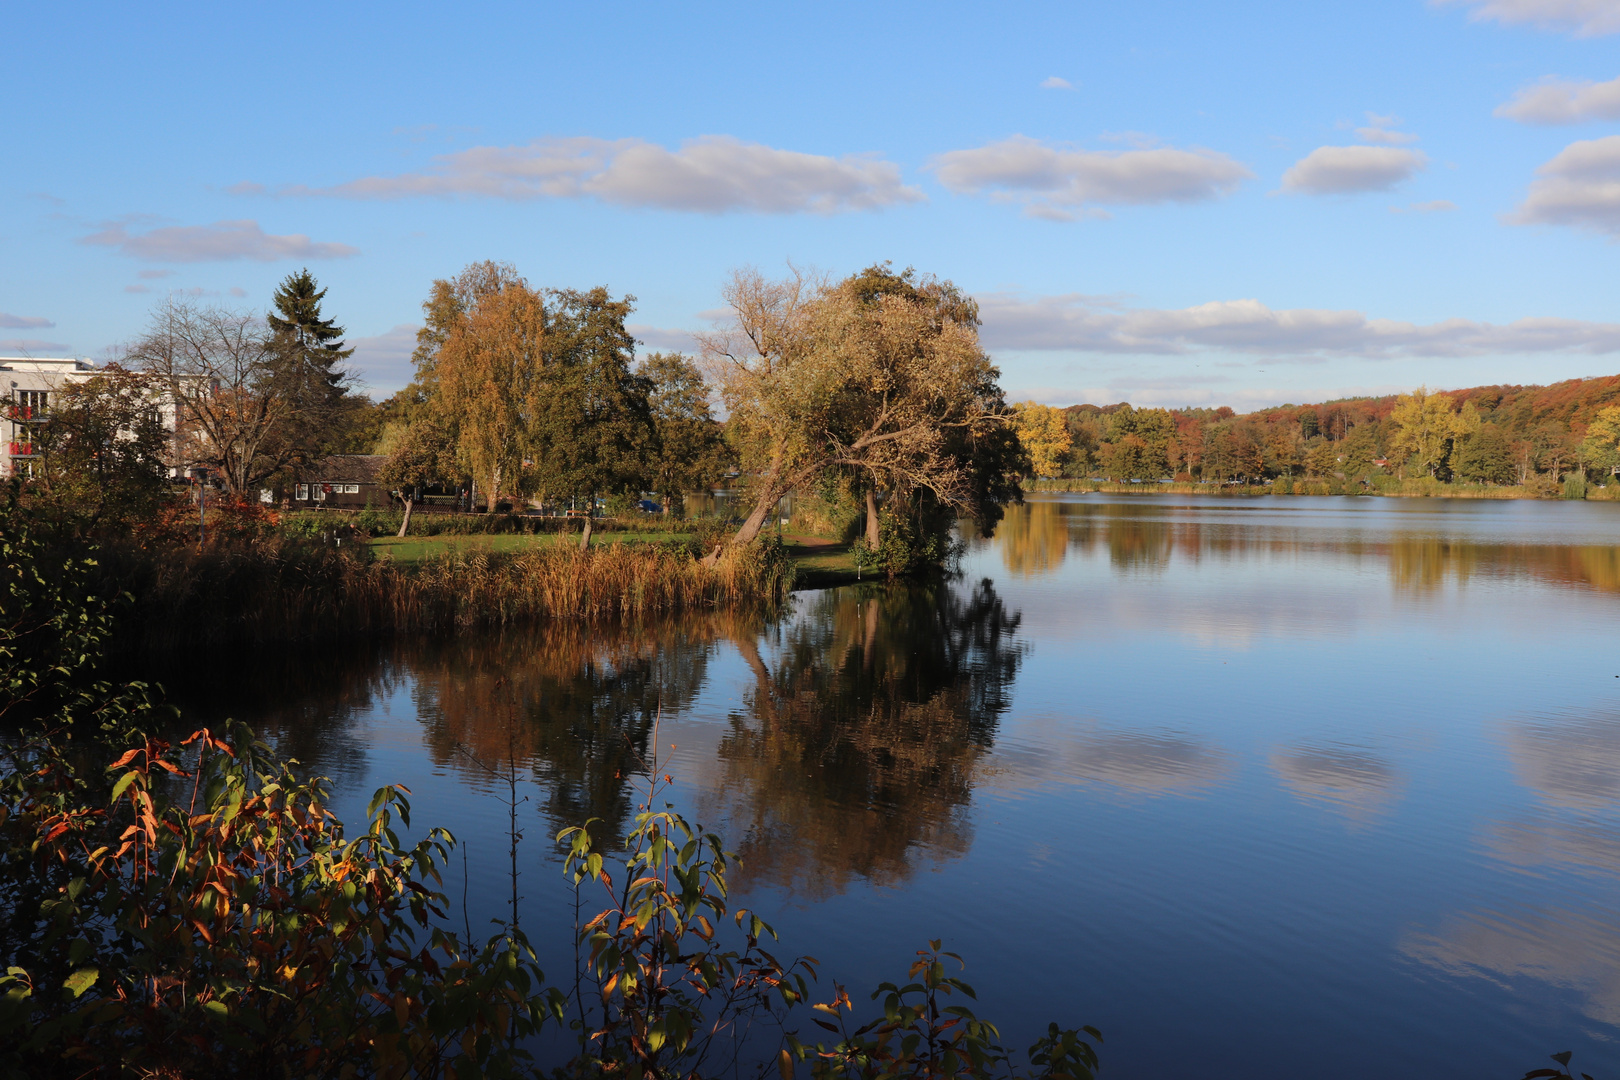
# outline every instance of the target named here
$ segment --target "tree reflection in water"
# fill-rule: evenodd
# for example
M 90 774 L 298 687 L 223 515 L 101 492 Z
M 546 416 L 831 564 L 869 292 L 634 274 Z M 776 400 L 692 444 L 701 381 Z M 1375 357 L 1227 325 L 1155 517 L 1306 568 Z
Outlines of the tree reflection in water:
M 622 837 L 633 812 L 630 783 L 649 753 L 649 739 L 660 709 L 673 714 L 688 709 L 703 686 L 719 640 L 741 636 L 750 640 L 760 631 L 757 616 L 699 613 L 633 625 L 587 628 L 555 624 L 516 633 L 455 639 L 418 648 L 407 662 L 414 672 L 416 708 L 426 731 L 426 745 L 435 762 L 472 778 L 504 773 L 510 764 L 542 787 L 542 811 L 553 831 L 599 817 L 603 836 Z
M 1020 616 L 1008 612 L 988 579 L 964 594 L 946 585 L 844 588 L 813 596 L 802 617 L 776 630 L 767 641 L 769 662 L 750 639 L 738 643 L 756 678 L 719 749 L 724 775 L 712 798 L 728 819 L 749 882 L 766 882 L 810 898 L 842 890 L 854 877 L 891 885 L 909 875 L 920 850 L 937 857 L 963 854 L 972 840 L 967 811 L 977 764 L 990 747 L 1026 646 L 1015 638 Z

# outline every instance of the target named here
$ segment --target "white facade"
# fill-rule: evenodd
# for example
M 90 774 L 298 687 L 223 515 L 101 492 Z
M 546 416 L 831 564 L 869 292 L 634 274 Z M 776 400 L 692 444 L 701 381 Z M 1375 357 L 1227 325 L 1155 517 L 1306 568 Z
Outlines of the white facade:
M 84 360 L 0 357 L 0 402 L 4 403 L 0 417 L 0 451 L 0 476 L 11 476 L 27 472 L 36 455 L 33 433 L 55 402 L 57 395 L 65 385 L 86 381 L 105 371 Z M 172 395 L 164 394 L 157 404 L 163 426 L 171 432 L 175 430 L 176 410 Z

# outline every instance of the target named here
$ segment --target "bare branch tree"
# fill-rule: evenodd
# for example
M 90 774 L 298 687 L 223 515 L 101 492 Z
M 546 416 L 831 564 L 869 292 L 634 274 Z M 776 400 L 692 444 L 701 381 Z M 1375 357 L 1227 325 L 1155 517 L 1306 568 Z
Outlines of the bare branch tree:
M 274 344 L 262 316 L 202 306 L 174 297 L 157 306 L 146 334 L 123 349 L 125 366 L 137 367 L 162 380 L 180 407 L 177 442 L 182 464 L 208 465 L 219 470 L 232 492 L 243 495 L 291 461 L 295 448 L 276 437 L 294 409 L 275 377 Z

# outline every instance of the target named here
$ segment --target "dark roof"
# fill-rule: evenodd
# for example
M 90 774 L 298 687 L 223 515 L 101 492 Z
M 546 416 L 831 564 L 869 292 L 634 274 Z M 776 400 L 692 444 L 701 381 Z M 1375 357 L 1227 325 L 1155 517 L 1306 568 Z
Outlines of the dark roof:
M 386 455 L 332 455 L 308 467 L 303 471 L 309 482 L 320 483 L 336 482 L 355 483 L 378 483 L 377 474 L 387 460 Z

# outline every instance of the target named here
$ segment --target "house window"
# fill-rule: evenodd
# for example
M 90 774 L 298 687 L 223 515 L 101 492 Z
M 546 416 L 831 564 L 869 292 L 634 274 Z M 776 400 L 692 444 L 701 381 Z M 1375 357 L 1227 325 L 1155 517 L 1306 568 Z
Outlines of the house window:
M 344 494 L 358 494 L 360 489 L 359 483 L 350 483 L 344 485 Z
M 296 487 L 296 500 L 309 500 L 309 485 L 305 484 L 298 484 Z
M 312 485 L 312 493 L 315 501 L 324 501 L 331 489 L 331 484 L 322 484 Z
M 20 420 L 41 419 L 46 415 L 48 404 L 48 392 L 32 390 L 13 390 L 15 418 Z

